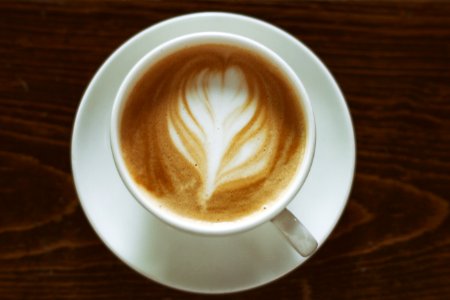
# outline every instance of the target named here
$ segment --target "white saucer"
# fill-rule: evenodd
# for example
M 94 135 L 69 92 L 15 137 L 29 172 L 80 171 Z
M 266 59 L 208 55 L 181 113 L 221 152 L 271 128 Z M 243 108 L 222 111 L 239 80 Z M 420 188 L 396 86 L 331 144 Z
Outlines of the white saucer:
M 98 71 L 86 90 L 77 114 L 72 139 L 72 161 L 73 175 L 81 204 L 91 224 L 104 243 L 123 261 L 136 271 L 157 282 L 181 290 L 203 293 L 225 293 L 245 290 L 271 282 L 300 266 L 306 259 L 298 255 L 270 222 L 246 233 L 230 237 L 210 238 L 190 235 L 176 230 L 162 223 L 138 204 L 128 192 L 115 169 L 109 143 L 108 129 L 114 96 L 122 80 L 134 64 L 146 53 L 159 44 L 180 35 L 201 31 L 219 31 L 235 33 L 254 39 L 275 51 L 296 71 L 310 96 L 317 123 L 317 140 L 316 153 L 310 174 L 302 190 L 289 206 L 316 238 L 320 246 L 330 234 L 340 217 L 346 204 L 352 185 L 355 163 L 355 141 L 351 119 L 345 100 L 332 76 L 320 60 L 307 48 L 291 36 L 273 26 L 255 19 L 233 14 L 215 13 L 200 13 L 174 18 L 151 27 L 133 37 L 113 53 Z

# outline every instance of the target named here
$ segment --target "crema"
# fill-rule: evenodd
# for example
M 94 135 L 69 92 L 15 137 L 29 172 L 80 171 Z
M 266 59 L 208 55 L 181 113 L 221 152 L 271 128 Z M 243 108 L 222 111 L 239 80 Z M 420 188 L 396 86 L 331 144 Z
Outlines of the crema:
M 135 182 L 163 206 L 177 214 L 190 218 L 212 222 L 232 221 L 262 210 L 273 202 L 291 181 L 301 164 L 306 144 L 306 122 L 295 87 L 273 63 L 260 55 L 244 48 L 222 44 L 206 44 L 186 47 L 155 62 L 146 70 L 129 93 L 120 121 L 120 147 L 127 167 Z

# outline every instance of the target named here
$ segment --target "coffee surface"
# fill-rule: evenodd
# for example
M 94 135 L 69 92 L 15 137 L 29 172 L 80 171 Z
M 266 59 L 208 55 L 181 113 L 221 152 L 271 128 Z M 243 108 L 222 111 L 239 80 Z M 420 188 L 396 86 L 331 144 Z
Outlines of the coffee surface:
M 306 139 L 306 127 L 303 113 L 298 102 L 299 95 L 280 71 L 264 58 L 248 50 L 233 46 L 217 44 L 209 44 L 184 48 L 158 61 L 144 73 L 130 92 L 123 111 L 120 126 L 120 143 L 125 162 L 134 180 L 154 198 L 160 205 L 186 217 L 213 222 L 231 221 L 261 210 L 275 200 L 295 175 L 303 156 Z

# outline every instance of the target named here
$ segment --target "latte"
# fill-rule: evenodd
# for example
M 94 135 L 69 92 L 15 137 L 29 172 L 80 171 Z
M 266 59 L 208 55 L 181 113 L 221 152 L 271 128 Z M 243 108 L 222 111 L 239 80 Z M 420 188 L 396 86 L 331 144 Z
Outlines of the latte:
M 133 180 L 163 207 L 185 217 L 212 222 L 232 221 L 260 211 L 272 203 L 289 184 L 300 166 L 306 146 L 306 122 L 295 87 L 275 65 L 258 54 L 240 47 L 222 44 L 205 44 L 184 48 L 157 61 L 144 72 L 127 97 L 120 121 L 119 130 L 120 146 L 125 163 Z

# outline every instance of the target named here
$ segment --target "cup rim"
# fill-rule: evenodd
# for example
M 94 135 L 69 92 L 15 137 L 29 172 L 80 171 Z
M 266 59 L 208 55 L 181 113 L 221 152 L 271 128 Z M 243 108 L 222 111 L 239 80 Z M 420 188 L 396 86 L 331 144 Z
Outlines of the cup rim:
M 273 51 L 267 47 L 251 39 L 235 34 L 211 31 L 188 34 L 170 40 L 161 44 L 142 57 L 127 74 L 121 84 L 114 100 L 111 116 L 110 129 L 110 144 L 115 165 L 124 184 L 140 205 L 164 222 L 174 227 L 187 232 L 203 235 L 214 236 L 230 235 L 249 230 L 271 220 L 283 210 L 295 197 L 305 182 L 311 167 L 315 151 L 316 135 L 315 121 L 311 103 L 307 93 L 301 81 L 297 75 L 287 63 Z M 286 76 L 299 94 L 300 103 L 307 125 L 307 141 L 302 160 L 299 168 L 280 198 L 276 200 L 265 210 L 234 221 L 226 222 L 212 222 L 197 220 L 182 216 L 167 209 L 161 209 L 156 200 L 149 199 L 150 195 L 141 188 L 134 182 L 121 153 L 119 131 L 121 118 L 125 102 L 129 93 L 143 74 L 158 60 L 185 47 L 187 41 L 190 46 L 208 43 L 216 43 L 236 45 L 247 49 L 254 50 L 276 65 Z

